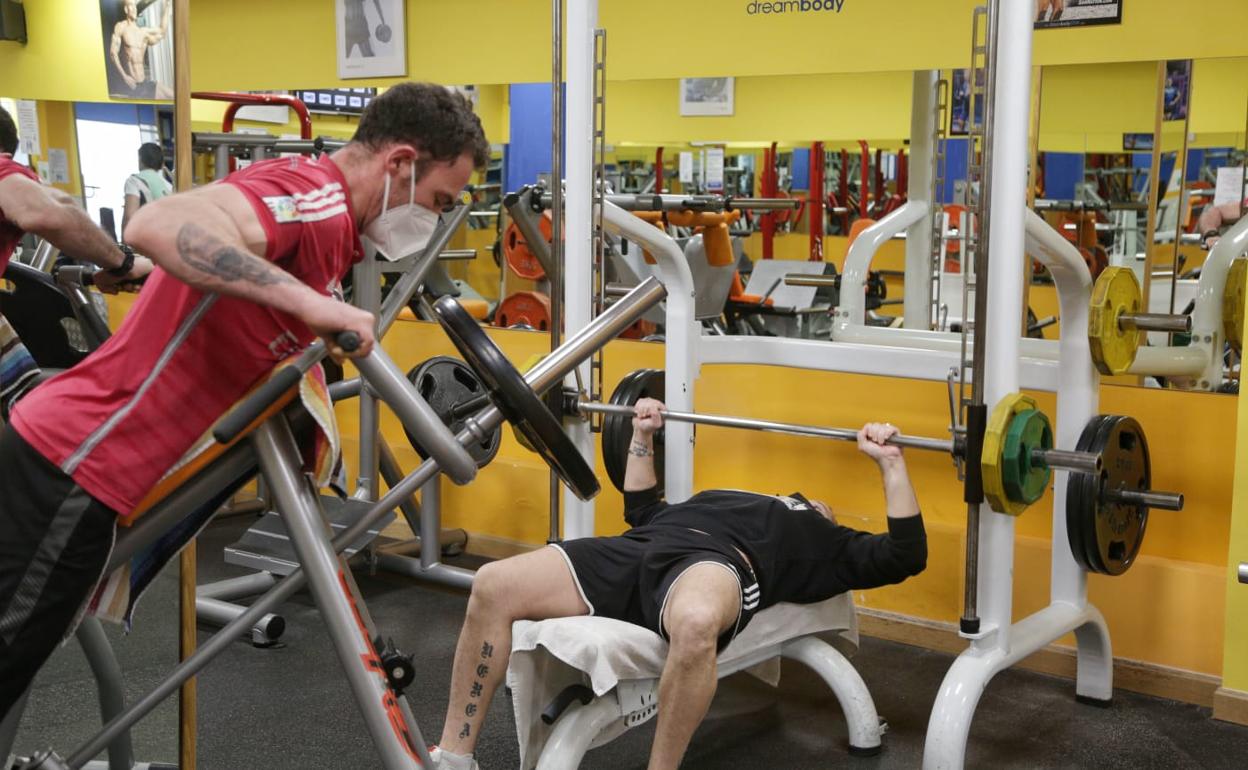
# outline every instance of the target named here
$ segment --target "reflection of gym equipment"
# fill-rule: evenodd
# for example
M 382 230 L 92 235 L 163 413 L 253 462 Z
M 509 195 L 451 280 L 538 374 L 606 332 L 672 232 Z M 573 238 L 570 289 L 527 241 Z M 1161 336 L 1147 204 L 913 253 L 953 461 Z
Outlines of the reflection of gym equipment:
M 276 156 L 281 153 L 317 154 L 344 146 L 344 141 L 320 138 L 313 139 L 310 113 L 303 101 L 292 96 L 280 94 L 254 94 L 234 92 L 194 92 L 191 98 L 228 102 L 222 121 L 221 134 L 203 133 L 193 134 L 193 147 L 198 150 L 212 151 L 214 160 L 214 179 L 220 179 L 236 169 L 239 158 L 257 161 Z M 237 113 L 245 106 L 287 106 L 295 112 L 300 125 L 300 140 L 289 140 L 263 134 L 233 134 Z

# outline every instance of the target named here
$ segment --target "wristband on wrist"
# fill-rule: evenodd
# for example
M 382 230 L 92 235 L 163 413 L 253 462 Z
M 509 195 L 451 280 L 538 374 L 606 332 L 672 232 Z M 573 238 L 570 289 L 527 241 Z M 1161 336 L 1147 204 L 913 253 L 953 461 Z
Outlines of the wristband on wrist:
M 135 254 L 132 248 L 125 244 L 120 244 L 119 247 L 123 254 L 123 261 L 118 267 L 107 269 L 105 272 L 112 276 L 120 278 L 127 276 L 132 272 L 135 261 Z

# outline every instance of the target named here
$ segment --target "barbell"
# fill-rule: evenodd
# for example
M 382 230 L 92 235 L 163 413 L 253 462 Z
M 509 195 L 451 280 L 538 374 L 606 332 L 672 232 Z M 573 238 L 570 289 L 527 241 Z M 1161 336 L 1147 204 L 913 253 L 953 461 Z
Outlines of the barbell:
M 1030 397 L 1015 393 L 998 402 L 985 426 L 981 462 L 985 497 L 995 510 L 1016 516 L 1045 493 L 1054 468 L 1070 471 L 1066 493 L 1067 535 L 1074 558 L 1085 570 L 1113 575 L 1124 573 L 1140 550 L 1150 508 L 1182 510 L 1183 494 L 1151 490 L 1151 464 L 1142 427 L 1131 417 L 1098 414 L 1086 426 L 1074 450 L 1056 449 L 1049 420 Z M 448 297 L 434 305 L 440 322 L 488 392 L 443 409 L 447 419 L 463 419 L 466 426 L 474 422 L 472 414 L 494 402 L 512 423 L 520 427 L 545 459 L 584 500 L 598 490 L 592 471 L 562 431 L 560 416 L 551 411 L 473 319 Z M 622 489 L 635 402 L 646 395 L 663 395 L 662 371 L 640 370 L 625 376 L 607 404 L 593 402 L 566 391 L 555 411 L 578 415 L 604 414 L 603 449 L 605 465 L 613 483 Z M 857 439 L 857 431 L 747 418 L 663 410 L 666 420 L 849 441 Z M 898 435 L 888 442 L 905 448 L 949 452 L 960 458 L 966 455 L 966 438 L 946 439 Z M 655 470 L 662 487 L 662 432 L 655 435 Z

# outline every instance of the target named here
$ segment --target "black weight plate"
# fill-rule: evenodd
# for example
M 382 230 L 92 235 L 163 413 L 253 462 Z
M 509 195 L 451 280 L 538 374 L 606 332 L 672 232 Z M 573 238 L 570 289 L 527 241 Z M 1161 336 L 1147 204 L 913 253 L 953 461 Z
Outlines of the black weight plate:
M 628 456 L 628 451 L 632 438 L 632 417 L 625 415 L 606 415 L 611 422 L 604 420 L 602 445 L 605 465 L 612 484 L 623 492 Z M 613 391 L 610 404 L 633 406 L 642 398 L 653 398 L 661 400 L 665 397 L 665 374 L 662 370 L 650 369 L 640 369 L 626 376 Z M 658 491 L 661 496 L 664 489 L 664 435 L 662 429 L 654 435 L 653 447 L 655 453 L 653 458 Z
M 1100 492 L 1105 479 L 1104 461 L 1102 471 L 1097 474 L 1084 474 L 1080 476 L 1080 481 L 1085 507 L 1081 513 L 1083 545 L 1089 570 L 1100 574 L 1108 574 L 1097 546 L 1097 521 L 1100 505 Z M 1115 415 L 1099 415 L 1097 429 L 1091 440 L 1089 451 L 1099 454 L 1106 444 L 1107 438 L 1117 419 Z
M 1147 443 L 1141 427 L 1133 417 L 1117 416 L 1104 434 L 1102 448 L 1104 467 L 1097 511 L 1095 536 L 1091 545 L 1105 574 L 1121 575 L 1131 566 L 1142 544 L 1147 524 L 1148 506 L 1110 501 L 1105 494 L 1120 489 L 1146 490 L 1151 488 L 1151 467 Z
M 600 486 L 594 473 L 572 441 L 564 432 L 560 421 L 526 382 L 524 378 L 474 320 L 453 297 L 445 296 L 434 303 L 435 314 L 449 337 L 469 365 L 479 377 L 502 414 L 526 436 L 535 450 L 579 498 L 587 501 L 600 491 Z
M 628 447 L 631 440 L 631 418 L 623 415 L 606 414 L 603 421 L 601 442 L 604 466 L 610 480 L 615 487 L 622 491 Z M 625 375 L 616 386 L 609 400 L 611 405 L 631 405 L 631 385 L 647 370 L 639 369 Z
M 467 364 L 450 356 L 437 356 L 426 361 L 411 370 L 408 374 L 408 378 L 446 426 L 457 436 L 464 427 L 466 415 L 454 416 L 454 407 L 487 394 L 486 388 Z M 485 439 L 469 446 L 468 450 L 479 468 L 488 464 L 496 455 L 501 442 L 501 429 L 497 426 Z M 428 458 L 428 454 L 414 435 L 404 430 L 413 448 L 423 460 Z
M 1088 513 L 1095 510 L 1095 490 L 1099 484 L 1099 479 L 1096 474 L 1071 473 L 1068 481 L 1066 495 L 1066 527 L 1071 553 L 1077 563 L 1087 571 L 1100 571 L 1094 569 L 1089 558 L 1089 552 L 1086 546 L 1086 532 Z M 1081 433 L 1076 445 L 1076 451 L 1092 451 L 1091 447 L 1095 444 L 1097 434 L 1104 424 L 1103 416 L 1098 415 L 1091 419 Z

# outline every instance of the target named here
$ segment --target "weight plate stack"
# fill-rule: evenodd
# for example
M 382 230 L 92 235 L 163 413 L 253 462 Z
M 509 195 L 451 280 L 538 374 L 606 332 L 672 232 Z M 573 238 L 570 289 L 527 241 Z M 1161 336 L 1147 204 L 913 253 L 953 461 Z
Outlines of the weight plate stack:
M 1087 571 L 1110 575 L 1121 575 L 1131 566 L 1142 544 L 1147 524 L 1148 506 L 1111 500 L 1114 490 L 1148 490 L 1151 486 L 1151 464 L 1146 440 L 1142 428 L 1135 419 L 1127 416 L 1101 415 L 1089 422 L 1079 439 L 1076 449 L 1102 454 L 1103 468 L 1101 474 L 1071 474 L 1067 492 L 1067 527 L 1073 556 Z
M 633 432 L 631 415 L 606 414 L 603 419 L 602 446 L 604 466 L 613 485 L 623 492 L 625 474 Z M 662 399 L 665 395 L 665 375 L 662 370 L 650 369 L 639 369 L 625 376 L 613 391 L 609 404 L 633 406 L 643 397 Z M 664 437 L 661 429 L 654 436 L 654 464 L 659 494 L 664 492 Z
M 446 426 L 456 435 L 463 429 L 465 418 L 472 413 L 455 416 L 453 408 L 487 395 L 485 387 L 470 368 L 460 360 L 447 356 L 436 356 L 411 369 L 408 378 Z M 496 455 L 500 445 L 501 428 L 497 427 L 482 441 L 470 445 L 467 449 L 479 468 L 488 464 Z M 413 448 L 423 460 L 429 457 L 416 437 L 404 430 Z M 489 404 L 481 403 L 481 409 Z

